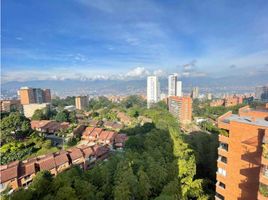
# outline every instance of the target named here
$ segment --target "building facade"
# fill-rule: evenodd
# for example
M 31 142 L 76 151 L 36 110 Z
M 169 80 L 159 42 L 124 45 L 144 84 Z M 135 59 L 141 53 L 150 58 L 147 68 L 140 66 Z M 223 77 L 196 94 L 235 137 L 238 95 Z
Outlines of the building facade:
M 168 76 L 168 97 L 173 96 L 177 96 L 177 74 L 172 74 Z
M 147 79 L 147 108 L 150 108 L 153 104 L 158 102 L 160 99 L 160 84 L 157 76 L 148 76 Z
M 185 124 L 190 123 L 192 120 L 192 99 L 189 97 L 181 97 L 171 96 L 170 98 L 169 96 L 168 103 L 169 111 L 172 115 L 178 119 L 180 123 Z
M 177 88 L 176 92 L 176 96 L 181 97 L 183 96 L 182 91 L 182 81 L 177 81 L 177 86 L 176 90 Z
M 191 96 L 194 100 L 195 99 L 199 97 L 199 88 L 197 87 L 195 87 L 192 89 Z
M 255 98 L 264 102 L 268 102 L 268 86 L 258 86 L 260 87 L 256 87 L 255 90 Z
M 50 89 L 31 88 L 28 87 L 21 87 L 19 91 L 20 100 L 22 105 L 35 104 L 50 103 L 51 101 L 51 96 Z
M 265 108 L 252 109 L 247 106 L 240 109 L 238 115 L 234 115 L 230 111 L 218 118 L 218 126 L 220 129 L 218 155 L 217 166 L 218 168 L 216 176 L 217 181 L 216 186 L 216 195 L 215 199 L 220 200 L 238 199 L 239 200 L 251 200 L 256 199 L 261 200 L 268 199 L 268 150 L 268 129 L 268 103 Z
M 77 96 L 75 99 L 75 103 L 76 109 L 83 110 L 87 108 L 89 102 L 88 100 L 88 96 Z
M 5 112 L 18 111 L 21 109 L 21 105 L 20 100 L 1 100 L 1 112 Z
M 23 105 L 23 112 L 25 116 L 25 117 L 30 118 L 31 118 L 36 110 L 40 109 L 40 110 L 45 108 L 50 109 L 50 103 L 44 103 L 40 104 L 29 104 Z

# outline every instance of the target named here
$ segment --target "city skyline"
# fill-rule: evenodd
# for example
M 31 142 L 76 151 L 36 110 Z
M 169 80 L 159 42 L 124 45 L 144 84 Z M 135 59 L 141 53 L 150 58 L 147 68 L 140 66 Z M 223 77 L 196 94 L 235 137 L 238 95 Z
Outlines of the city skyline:
M 266 12 L 268 5 L 266 1 L 248 2 L 239 1 L 233 2 L 226 2 L 196 1 L 190 2 L 182 1 L 177 3 L 154 1 L 137 1 L 133 2 L 111 1 L 67 1 L 62 8 L 60 2 L 48 1 L 41 2 L 31 1 L 12 1 L 2 1 L 2 82 L 14 81 L 78 79 L 134 79 L 143 78 L 149 75 L 167 76 L 170 72 L 176 72 L 185 77 L 225 76 L 238 74 L 242 76 L 253 74 L 268 74 L 267 68 L 268 60 L 267 26 L 268 20 Z

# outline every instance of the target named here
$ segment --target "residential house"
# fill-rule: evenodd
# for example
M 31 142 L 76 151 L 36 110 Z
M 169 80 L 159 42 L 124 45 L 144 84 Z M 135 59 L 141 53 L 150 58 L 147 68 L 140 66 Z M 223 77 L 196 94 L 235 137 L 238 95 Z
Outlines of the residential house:
M 102 131 L 100 134 L 99 139 L 98 137 L 98 142 L 101 144 L 105 145 L 109 145 L 112 149 L 112 146 L 114 142 L 115 137 L 117 134 L 116 132 L 112 131 Z
M 84 169 L 88 169 L 92 167 L 95 164 L 96 158 L 94 157 L 94 153 L 93 148 L 94 147 L 86 145 L 82 145 L 77 147 L 78 148 L 82 151 L 85 161 L 84 165 Z
M 128 138 L 126 134 L 119 133 L 121 134 L 117 134 L 115 137 L 115 142 L 114 144 L 115 148 L 122 149 L 124 147 L 125 143 L 126 142 Z
M 29 159 L 21 162 L 19 168 L 19 173 L 18 180 L 19 186 L 24 187 L 28 187 L 31 183 L 37 172 L 36 158 L 32 159 Z
M 110 150 L 109 148 L 105 146 L 96 145 L 93 147 L 94 153 L 94 157 L 95 155 L 96 160 L 106 160 L 104 159 L 108 158 Z
M 59 151 L 61 152 L 54 153 L 54 157 L 57 171 L 59 173 L 69 168 L 70 166 L 70 162 L 68 156 L 68 152 L 64 151 Z
M 69 161 L 70 159 L 73 165 L 77 165 L 82 169 L 84 169 L 84 165 L 85 161 L 82 151 L 78 148 L 76 147 L 72 147 L 74 148 L 71 148 L 67 150 L 69 154 L 68 153 Z
M 55 161 L 54 156 L 53 154 L 48 154 L 43 156 L 37 157 L 37 161 L 39 168 L 40 171 L 45 170 L 49 171 L 53 176 L 57 175 L 57 170 Z
M 62 122 L 62 123 L 50 120 L 32 120 L 31 123 L 31 128 L 38 131 L 43 132 L 41 133 L 53 134 L 63 129 L 63 130 L 69 128 L 69 122 Z
M 103 124 L 104 127 L 108 129 L 110 129 L 118 131 L 124 127 L 123 124 L 116 122 L 109 121 L 105 121 Z
M 118 119 L 119 117 L 119 119 L 123 124 L 127 125 L 131 125 L 132 122 L 131 117 L 127 116 L 124 112 L 118 112 L 117 117 Z
M 18 188 L 19 187 L 18 182 L 18 173 L 19 161 L 15 161 L 6 165 L 2 165 L 0 168 L 1 177 L 0 178 L 0 192 L 2 192 L 7 188 L 9 187 L 13 189 L 14 190 Z

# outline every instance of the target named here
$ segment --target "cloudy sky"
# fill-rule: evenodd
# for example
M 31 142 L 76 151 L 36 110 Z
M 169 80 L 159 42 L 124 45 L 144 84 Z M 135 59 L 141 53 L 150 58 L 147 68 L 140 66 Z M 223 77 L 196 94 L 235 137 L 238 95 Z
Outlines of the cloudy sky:
M 268 72 L 268 0 L 201 0 L 167 0 L 163 1 L 139 0 L 13 0 L 2 0 L 2 31 L 1 35 L 2 43 L 2 81 L 24 80 L 77 78 L 82 79 L 91 78 L 104 79 L 108 78 L 115 79 L 138 78 L 153 74 L 164 76 L 169 73 L 176 72 L 184 76 L 226 76 L 236 74 L 244 75 L 258 73 Z

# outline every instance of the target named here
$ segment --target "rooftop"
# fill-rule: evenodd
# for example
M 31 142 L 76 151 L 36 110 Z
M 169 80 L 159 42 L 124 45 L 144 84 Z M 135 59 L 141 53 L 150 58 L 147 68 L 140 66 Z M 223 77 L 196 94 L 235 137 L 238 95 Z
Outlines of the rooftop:
M 226 116 L 223 120 L 223 122 L 228 123 L 231 121 L 235 121 L 240 123 L 244 123 L 258 126 L 268 127 L 268 121 L 262 118 L 253 118 L 249 116 L 241 116 L 233 114 L 232 114 L 228 116 Z

